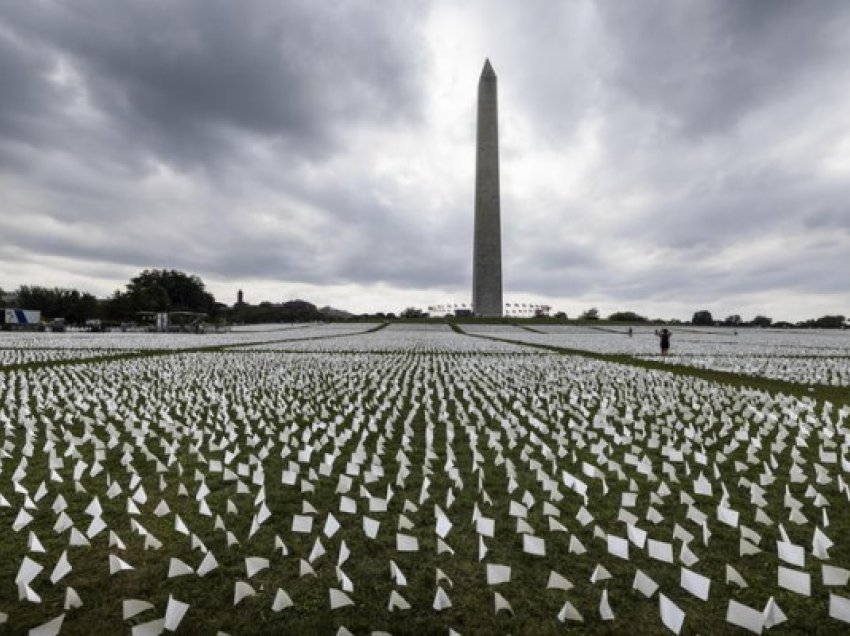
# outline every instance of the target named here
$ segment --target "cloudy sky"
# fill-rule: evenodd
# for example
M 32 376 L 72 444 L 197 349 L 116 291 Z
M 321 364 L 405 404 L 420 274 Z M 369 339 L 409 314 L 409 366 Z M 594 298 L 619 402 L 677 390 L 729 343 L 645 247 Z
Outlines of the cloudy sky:
M 573 316 L 595 305 L 603 314 L 628 309 L 653 317 L 689 318 L 696 309 L 796 320 L 831 313 L 850 314 L 850 3 L 836 1 L 501 1 L 129 0 L 0 0 L 0 287 L 11 290 L 21 284 L 72 286 L 105 297 L 145 267 L 175 268 L 200 275 L 219 300 L 231 303 L 240 287 L 249 302 L 299 297 L 360 312 L 470 300 L 475 111 L 478 74 L 488 56 L 499 78 L 504 283 L 507 302 L 547 302 Z

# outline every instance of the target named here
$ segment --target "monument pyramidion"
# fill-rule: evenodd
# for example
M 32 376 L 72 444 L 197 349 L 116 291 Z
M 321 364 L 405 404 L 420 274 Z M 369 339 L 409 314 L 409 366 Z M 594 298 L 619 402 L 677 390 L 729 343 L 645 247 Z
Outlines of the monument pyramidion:
M 503 316 L 500 211 L 500 199 L 498 125 L 497 78 L 490 62 L 486 60 L 479 80 L 478 91 L 477 118 L 473 264 L 473 286 L 472 303 L 474 316 L 499 317 Z

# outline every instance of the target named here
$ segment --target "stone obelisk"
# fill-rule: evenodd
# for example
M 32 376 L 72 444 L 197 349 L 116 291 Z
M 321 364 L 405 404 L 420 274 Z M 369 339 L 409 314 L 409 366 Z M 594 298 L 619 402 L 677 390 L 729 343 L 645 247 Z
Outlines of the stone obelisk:
M 474 234 L 473 265 L 473 315 L 487 317 L 501 317 L 503 313 L 501 256 L 500 199 L 498 135 L 497 79 L 489 60 L 486 60 L 481 74 L 478 89 Z

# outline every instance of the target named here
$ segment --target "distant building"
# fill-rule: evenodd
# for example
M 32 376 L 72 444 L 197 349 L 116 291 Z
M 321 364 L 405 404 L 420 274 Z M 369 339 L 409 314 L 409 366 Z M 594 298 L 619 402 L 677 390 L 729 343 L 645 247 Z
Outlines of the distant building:
M 240 288 L 237 292 L 237 300 L 235 306 L 241 306 L 245 304 L 244 301 L 244 297 L 243 292 Z

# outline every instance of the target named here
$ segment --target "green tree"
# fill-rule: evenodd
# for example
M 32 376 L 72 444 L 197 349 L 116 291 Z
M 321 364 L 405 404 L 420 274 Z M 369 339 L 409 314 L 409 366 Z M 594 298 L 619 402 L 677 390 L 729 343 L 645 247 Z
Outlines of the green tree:
M 13 308 L 17 306 L 17 299 L 14 293 L 0 288 L 0 307 L 9 308 Z
M 845 317 L 842 315 L 825 315 L 813 321 L 813 326 L 817 328 L 830 329 L 838 329 L 843 327 L 845 323 Z
M 407 307 L 400 313 L 400 317 L 404 319 L 415 319 L 427 317 L 428 314 L 419 309 L 415 307 Z
M 108 320 L 119 321 L 136 320 L 138 312 L 186 311 L 205 313 L 215 318 L 218 308 L 213 295 L 206 291 L 203 281 L 197 276 L 184 273 L 176 270 L 154 269 L 146 269 L 129 281 L 124 291 L 116 291 L 104 305 L 102 313 Z
M 36 286 L 21 286 L 16 292 L 18 304 L 23 308 L 41 311 L 43 319 L 65 318 L 70 324 L 83 324 L 87 319 L 96 317 L 100 314 L 96 297 L 88 293 L 82 293 L 75 289 L 51 288 Z
M 773 322 L 772 318 L 762 315 L 758 315 L 753 318 L 751 322 L 753 326 L 764 327 L 762 328 L 770 327 Z
M 300 322 L 320 320 L 321 316 L 316 305 L 305 300 L 297 299 L 284 302 L 280 309 L 281 311 L 282 320 L 289 322 Z
M 714 325 L 714 321 L 711 313 L 707 310 L 701 310 L 694 313 L 691 321 L 693 325 L 712 326 Z
M 84 324 L 86 320 L 98 318 L 100 315 L 98 301 L 91 293 L 81 293 L 74 291 L 73 301 L 68 305 L 64 316 L 69 323 L 80 325 Z
M 191 275 L 175 270 L 151 269 L 142 271 L 139 275 L 131 279 L 127 286 L 127 292 L 136 311 L 188 311 L 210 313 L 214 311 L 215 299 L 205 288 L 203 281 L 197 275 Z
M 599 313 L 598 309 L 594 307 L 588 310 L 581 314 L 580 319 L 583 320 L 599 320 Z
M 735 314 L 726 317 L 722 323 L 726 326 L 732 326 L 734 327 L 742 325 L 742 320 L 740 315 Z
M 631 311 L 625 311 L 621 312 L 615 312 L 608 317 L 608 321 L 625 322 L 646 322 L 647 318 Z
M 110 298 L 106 300 L 101 313 L 106 320 L 114 322 L 121 322 L 135 319 L 134 311 L 131 299 L 129 295 L 118 290 L 116 290 Z
M 253 324 L 279 322 L 282 320 L 280 309 L 267 302 L 256 305 L 243 305 L 236 307 L 229 312 L 229 318 L 232 322 L 246 324 Z

